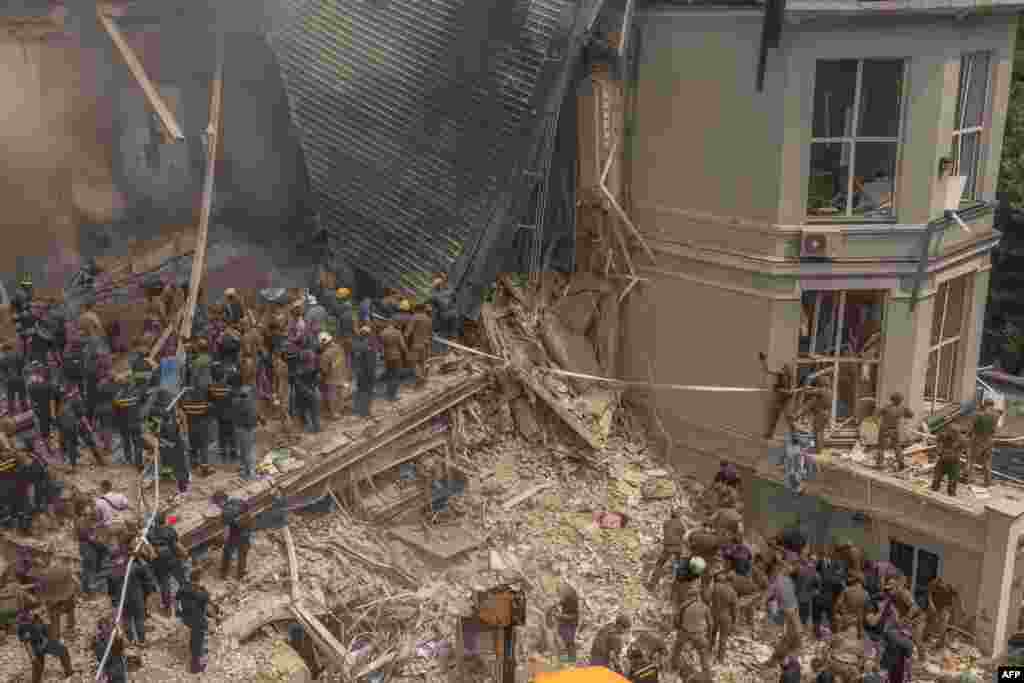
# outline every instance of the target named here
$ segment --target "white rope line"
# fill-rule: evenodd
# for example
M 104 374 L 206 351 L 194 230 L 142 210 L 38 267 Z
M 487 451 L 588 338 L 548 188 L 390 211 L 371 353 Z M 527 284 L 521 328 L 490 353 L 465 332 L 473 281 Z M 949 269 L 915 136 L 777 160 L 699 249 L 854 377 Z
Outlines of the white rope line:
M 159 510 L 159 490 L 160 468 L 159 445 L 158 443 L 155 453 L 154 463 L 155 467 L 154 481 L 155 485 L 154 498 L 154 508 L 144 529 L 126 566 L 121 593 L 120 600 L 113 625 L 112 631 L 102 659 L 99 664 L 95 679 L 98 683 L 104 673 L 105 665 L 109 657 L 114 639 L 121 621 L 128 586 L 132 567 L 135 560 L 135 554 L 139 552 L 145 540 Z
M 748 387 L 730 387 L 703 385 L 659 384 L 646 382 L 622 380 L 568 371 L 556 368 L 538 368 L 539 371 L 563 376 L 602 382 L 619 386 L 686 391 L 717 392 L 748 393 L 756 393 L 772 391 L 772 389 Z M 501 361 L 509 365 L 509 360 L 435 336 L 434 340 L 450 347 L 490 359 Z

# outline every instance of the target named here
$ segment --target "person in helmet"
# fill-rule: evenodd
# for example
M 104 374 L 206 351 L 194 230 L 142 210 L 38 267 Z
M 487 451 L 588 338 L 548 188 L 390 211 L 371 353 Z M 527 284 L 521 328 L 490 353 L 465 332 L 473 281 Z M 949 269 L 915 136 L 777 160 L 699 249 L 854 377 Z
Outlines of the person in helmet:
M 615 621 L 602 627 L 595 636 L 591 647 L 590 660 L 590 666 L 603 666 L 617 672 L 622 673 L 624 668 L 619 661 L 619 655 L 624 645 L 632 624 L 629 616 L 623 614 L 618 616 Z
M 357 416 L 370 417 L 371 406 L 376 378 L 376 354 L 370 344 L 371 329 L 367 324 L 359 328 L 359 334 L 353 344 L 353 371 L 355 387 L 353 410 Z
M 53 413 L 52 402 L 55 398 L 54 384 L 50 369 L 42 362 L 38 360 L 33 360 L 26 367 L 25 376 L 27 391 L 37 422 L 39 430 L 40 447 L 48 450 L 53 422 Z
M 174 397 L 165 389 L 158 389 L 150 414 L 154 421 L 155 431 L 146 440 L 148 447 L 153 451 L 159 443 L 160 465 L 173 468 L 179 491 L 183 493 L 187 491 L 190 476 L 187 451 L 184 440 L 179 430 L 174 407 L 170 405 Z
M 355 322 L 355 313 L 351 299 L 351 291 L 347 288 L 338 288 L 335 293 L 335 299 L 331 312 L 336 321 L 335 335 L 346 356 L 348 364 L 351 365 L 351 353 Z
M 711 649 L 709 639 L 711 620 L 710 608 L 704 600 L 700 578 L 704 575 L 706 568 L 705 559 L 698 557 L 692 557 L 686 563 L 686 578 L 678 583 L 673 598 L 676 609 L 676 618 L 675 622 L 676 640 L 668 664 L 669 670 L 677 670 L 683 647 L 688 646 L 694 650 L 701 664 L 702 674 L 706 680 L 711 681 Z
M 341 402 L 346 388 L 350 380 L 350 371 L 345 351 L 328 333 L 321 333 L 320 339 L 321 347 L 320 364 L 321 374 L 324 384 L 324 399 L 326 414 L 329 419 L 336 419 L 341 417 Z

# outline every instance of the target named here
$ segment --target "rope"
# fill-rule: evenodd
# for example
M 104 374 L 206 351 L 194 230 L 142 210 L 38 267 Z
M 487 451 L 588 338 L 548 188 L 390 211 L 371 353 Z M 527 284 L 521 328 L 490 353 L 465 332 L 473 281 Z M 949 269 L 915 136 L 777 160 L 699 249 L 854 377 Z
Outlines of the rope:
M 646 382 L 622 380 L 568 371 L 556 368 L 536 368 L 541 372 L 611 384 L 619 386 L 686 391 L 749 393 L 772 391 L 770 389 L 747 387 L 730 387 L 703 385 L 660 384 Z M 508 363 L 506 359 L 435 336 L 434 340 L 447 346 L 483 357 Z
M 144 542 L 159 510 L 159 490 L 160 468 L 159 445 L 155 453 L 155 473 L 154 508 L 150 516 L 132 555 L 129 557 L 124 576 L 120 599 L 114 622 L 114 626 L 102 659 L 99 664 L 95 679 L 98 682 L 102 676 L 112 648 L 113 641 L 116 635 L 117 628 L 121 621 L 131 570 L 135 559 L 135 555 L 141 548 Z

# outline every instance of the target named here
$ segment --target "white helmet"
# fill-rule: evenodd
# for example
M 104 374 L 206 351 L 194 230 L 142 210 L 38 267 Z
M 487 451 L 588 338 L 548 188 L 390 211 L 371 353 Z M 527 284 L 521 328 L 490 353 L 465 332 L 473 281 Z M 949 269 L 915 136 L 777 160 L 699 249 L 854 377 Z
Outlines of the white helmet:
M 319 336 L 319 343 L 322 345 L 328 344 L 332 340 L 332 336 L 326 332 L 321 332 Z
M 694 557 L 690 559 L 689 567 L 691 572 L 695 575 L 702 575 L 706 568 L 706 563 L 704 559 L 700 557 Z

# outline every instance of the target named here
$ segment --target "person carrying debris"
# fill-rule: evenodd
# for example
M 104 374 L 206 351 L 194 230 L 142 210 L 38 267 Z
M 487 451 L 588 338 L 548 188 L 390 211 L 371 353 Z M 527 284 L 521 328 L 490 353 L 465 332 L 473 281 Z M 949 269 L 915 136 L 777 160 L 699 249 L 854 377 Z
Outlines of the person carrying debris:
M 93 640 L 93 651 L 98 667 L 107 653 L 107 644 L 114 638 L 110 646 L 110 651 L 102 672 L 103 676 L 100 680 L 106 683 L 127 683 L 127 670 L 124 639 L 120 626 L 115 626 L 110 618 L 104 617 L 97 622 L 97 630 Z
M 180 542 L 177 532 L 174 528 L 166 523 L 166 511 L 162 510 L 157 513 L 147 538 L 150 544 L 156 552 L 156 559 L 151 563 L 160 591 L 163 609 L 170 611 L 172 607 L 170 580 L 172 576 L 181 588 L 186 582 L 183 560 L 188 557 L 187 551 Z
M 237 575 L 238 582 L 244 580 L 247 566 L 247 559 L 251 544 L 251 520 L 243 518 L 248 511 L 248 506 L 244 501 L 234 498 L 230 498 L 224 491 L 217 491 L 213 497 L 213 503 L 222 508 L 222 518 L 226 528 L 225 540 L 220 571 L 222 580 L 227 580 L 232 558 L 236 552 L 238 556 Z
M 790 366 L 785 364 L 777 371 L 770 370 L 767 364 L 767 356 L 761 351 L 758 355 L 763 373 L 773 379 L 773 398 L 767 426 L 764 435 L 767 440 L 774 437 L 780 418 L 789 413 L 794 393 L 793 388 L 793 375 Z
M 937 442 L 937 453 L 938 457 L 935 467 L 931 487 L 931 491 L 939 491 L 944 477 L 948 478 L 947 485 L 948 495 L 955 497 L 957 487 L 960 477 L 960 462 L 961 454 L 968 446 L 967 440 L 956 424 L 950 423 L 942 429 L 938 435 Z
M 994 399 L 986 397 L 982 402 L 982 406 L 973 418 L 970 447 L 971 451 L 970 464 L 967 475 L 967 483 L 969 484 L 973 474 L 972 470 L 975 465 L 981 465 L 983 469 L 983 479 L 985 487 L 992 487 L 992 454 L 994 438 L 1002 412 L 995 408 Z
M 371 328 L 364 324 L 359 330 L 358 336 L 353 342 L 353 366 L 355 386 L 355 392 L 353 408 L 355 416 L 370 417 L 374 388 L 376 380 L 376 352 L 371 348 L 370 341 Z
M 895 449 L 898 470 L 902 471 L 906 467 L 904 459 L 902 444 L 902 430 L 903 420 L 913 418 L 913 412 L 903 405 L 903 394 L 896 392 L 891 395 L 889 404 L 877 412 L 879 423 L 878 443 L 876 453 L 876 465 L 880 470 L 884 465 L 884 454 L 887 448 L 891 447 Z
M 670 565 L 681 558 L 685 544 L 686 528 L 682 521 L 678 510 L 673 509 L 668 520 L 663 523 L 662 550 L 656 562 L 648 583 L 648 588 L 652 591 L 657 588 L 666 565 Z
M 23 643 L 32 664 L 32 683 L 42 683 L 45 669 L 45 657 L 49 655 L 58 658 L 61 662 L 64 672 L 64 677 L 69 678 L 74 674 L 69 653 L 67 649 L 61 641 L 51 636 L 48 628 L 41 620 L 38 615 L 30 612 L 25 608 L 18 612 L 16 630 L 18 639 Z
M 199 674 L 205 671 L 207 664 L 207 654 L 206 645 L 209 627 L 209 612 L 214 611 L 215 607 L 211 601 L 209 593 L 202 584 L 202 572 L 198 569 L 193 569 L 188 582 L 179 589 L 176 595 L 179 615 L 182 621 L 190 630 L 189 646 L 190 660 L 189 672 L 193 674 Z
M 621 673 L 623 669 L 618 660 L 619 655 L 632 624 L 631 619 L 626 615 L 619 615 L 615 621 L 602 627 L 595 636 L 592 644 L 589 662 L 591 666 L 603 666 L 617 672 Z
M 210 434 L 210 387 L 212 383 L 211 368 L 211 358 L 208 352 L 208 340 L 201 336 L 194 339 L 189 346 L 189 355 L 186 366 L 185 381 L 185 394 L 180 398 L 182 410 L 187 419 L 188 441 L 192 468 L 209 466 L 208 453 Z

